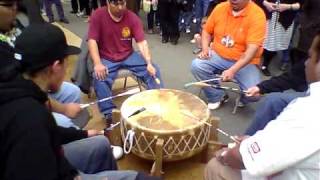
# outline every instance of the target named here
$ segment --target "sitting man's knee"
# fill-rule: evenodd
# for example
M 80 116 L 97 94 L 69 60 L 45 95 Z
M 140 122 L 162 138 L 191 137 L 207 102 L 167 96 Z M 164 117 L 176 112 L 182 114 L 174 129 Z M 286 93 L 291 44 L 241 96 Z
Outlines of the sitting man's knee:
M 216 175 L 217 171 L 219 168 L 220 163 L 218 162 L 216 158 L 214 158 L 210 160 L 206 166 L 204 172 L 204 180 L 213 180 Z

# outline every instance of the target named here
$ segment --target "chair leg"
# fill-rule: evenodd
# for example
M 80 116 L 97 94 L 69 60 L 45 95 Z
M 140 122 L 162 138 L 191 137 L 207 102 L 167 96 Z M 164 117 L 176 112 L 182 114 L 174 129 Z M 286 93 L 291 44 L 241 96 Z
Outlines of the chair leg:
M 232 114 L 236 114 L 237 110 L 239 106 L 238 107 L 240 100 L 240 98 L 242 97 L 238 96 L 235 101 L 235 104 L 233 109 Z
M 140 90 L 141 93 L 142 90 L 142 84 L 141 80 L 137 77 L 136 78 L 138 85 L 138 86 Z

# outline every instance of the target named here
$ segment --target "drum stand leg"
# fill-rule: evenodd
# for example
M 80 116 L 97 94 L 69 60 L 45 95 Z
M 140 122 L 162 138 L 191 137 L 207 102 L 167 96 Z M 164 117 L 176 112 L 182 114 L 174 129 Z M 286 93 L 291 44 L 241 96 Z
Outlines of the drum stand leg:
M 162 139 L 157 139 L 155 151 L 156 151 L 156 156 L 155 161 L 152 166 L 151 171 L 151 175 L 154 176 L 161 176 L 163 174 L 162 169 L 163 152 L 163 150 L 164 140 Z
M 210 159 L 214 157 L 215 152 L 222 148 L 223 146 L 224 145 L 219 142 L 218 141 L 218 133 L 216 129 L 217 128 L 219 127 L 220 120 L 219 118 L 211 117 L 210 122 L 210 123 L 212 126 L 210 128 L 209 139 L 208 143 L 204 149 L 203 154 L 202 152 L 201 162 L 203 163 L 207 163 Z

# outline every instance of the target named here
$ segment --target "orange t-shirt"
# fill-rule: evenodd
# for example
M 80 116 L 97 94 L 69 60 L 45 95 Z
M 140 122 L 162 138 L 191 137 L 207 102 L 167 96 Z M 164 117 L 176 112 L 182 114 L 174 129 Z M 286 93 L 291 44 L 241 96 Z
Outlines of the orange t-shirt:
M 248 5 L 242 10 L 239 15 L 235 16 L 232 13 L 232 8 L 230 2 L 223 2 L 216 6 L 216 7 L 210 15 L 204 29 L 207 32 L 212 35 L 213 41 L 211 48 L 219 55 L 224 58 L 236 61 L 240 59 L 240 58 L 246 50 L 247 44 L 254 44 L 260 47 L 254 58 L 251 60 L 250 64 L 259 64 L 260 60 L 263 50 L 262 46 L 263 44 L 266 32 L 266 18 L 264 13 L 262 9 L 253 2 L 251 0 Z M 229 48 L 223 45 L 221 41 L 224 36 L 230 36 L 234 41 L 234 46 Z

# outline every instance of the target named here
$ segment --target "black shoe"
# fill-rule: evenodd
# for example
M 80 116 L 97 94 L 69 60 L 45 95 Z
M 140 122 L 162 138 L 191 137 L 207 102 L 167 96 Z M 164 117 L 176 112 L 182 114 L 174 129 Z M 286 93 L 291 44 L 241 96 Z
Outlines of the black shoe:
M 48 22 L 50 23 L 54 23 L 54 19 L 53 18 L 49 18 Z
M 68 19 L 64 18 L 59 20 L 61 21 L 60 22 L 67 24 L 69 24 L 69 23 Z
M 162 37 L 162 43 L 168 43 L 168 38 Z
M 72 14 L 77 14 L 78 12 L 73 10 L 69 12 Z
M 267 67 L 263 66 L 261 68 L 261 72 L 266 76 L 271 76 L 271 74 Z
M 289 63 L 283 63 L 280 68 L 281 71 L 287 71 L 289 67 Z
M 172 40 L 171 43 L 173 45 L 177 45 L 178 44 L 178 40 L 176 39 L 177 40 Z
M 177 45 L 178 43 L 178 39 L 180 38 L 176 37 L 172 37 L 171 36 L 170 41 L 172 45 Z

